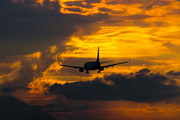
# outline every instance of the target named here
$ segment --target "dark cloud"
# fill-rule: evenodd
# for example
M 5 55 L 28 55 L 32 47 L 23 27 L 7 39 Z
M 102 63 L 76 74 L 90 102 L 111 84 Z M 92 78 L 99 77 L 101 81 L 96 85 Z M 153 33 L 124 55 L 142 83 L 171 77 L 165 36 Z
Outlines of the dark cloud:
M 82 1 L 72 1 L 68 2 L 63 3 L 68 6 L 79 6 L 85 8 L 92 8 L 93 6 L 89 4 L 86 5 L 82 4 Z
M 15 91 L 9 87 L 7 87 L 3 89 L 2 92 L 6 94 L 7 93 L 11 93 Z
M 152 24 L 156 24 L 156 22 L 154 23 L 144 22 L 143 19 L 150 18 L 154 16 L 151 16 L 143 14 L 134 14 L 136 15 L 132 15 L 116 16 L 110 16 L 112 17 L 104 22 L 108 25 L 123 26 L 127 26 L 125 27 L 130 26 L 146 27 L 150 27 Z M 116 11 L 119 12 L 118 14 L 123 14 L 126 12 L 124 11 Z M 117 14 L 115 11 L 110 12 L 113 14 Z
M 67 105 L 61 102 L 57 105 L 60 107 L 65 107 Z
M 151 71 L 147 69 L 143 69 L 136 73 L 132 73 L 127 75 L 117 74 L 106 75 L 102 78 L 96 78 L 95 80 L 83 82 L 67 83 L 63 85 L 57 83 L 52 86 L 51 86 L 49 91 L 54 94 L 62 95 L 69 99 L 76 100 L 127 100 L 141 102 L 152 102 L 164 100 L 169 99 L 180 96 L 180 92 L 176 92 L 180 88 L 175 85 L 177 81 L 170 79 L 164 75 L 162 75 L 158 73 L 154 73 L 150 72 Z M 170 85 L 166 85 L 167 81 Z
M 170 1 L 158 0 L 160 1 L 154 0 L 156 1 L 153 1 L 152 5 L 161 6 L 159 7 L 170 5 L 172 3 Z
M 9 78 L 8 76 L 4 78 L 4 83 L 0 86 L 3 87 L 11 87 L 13 89 L 19 89 L 26 88 L 31 81 L 33 81 L 34 73 L 33 69 L 31 65 L 32 65 L 29 61 L 23 60 L 21 62 L 21 67 L 17 73 L 15 73 L 19 76 L 17 77 L 15 77 L 14 80 L 10 81 L 12 80 L 8 80 Z
M 155 22 L 156 27 L 162 27 L 167 25 L 167 23 L 163 22 Z
M 56 119 L 45 113 L 32 107 L 31 107 L 25 103 L 12 96 L 0 96 L 0 114 L 1 112 L 0 119 L 3 120 L 10 120 L 14 119 L 15 120 L 41 120 L 39 119 L 44 120 L 56 120 Z
M 149 1 L 149 4 L 147 4 L 147 2 L 140 7 L 139 8 L 147 10 L 153 9 L 153 6 L 160 6 L 160 7 L 169 5 L 172 4 L 168 1 L 156 0 L 152 1 Z
M 154 16 L 150 16 L 145 14 L 136 14 L 132 15 L 127 15 L 115 17 L 110 17 L 112 18 L 105 21 L 108 23 L 113 22 L 118 25 L 123 26 L 135 26 L 144 27 L 148 27 L 152 24 L 145 22 L 143 22 L 143 19 L 145 19 L 153 17 Z M 125 13 L 125 11 L 118 11 L 122 13 L 118 13 L 121 14 Z M 131 20 L 131 22 L 127 22 L 126 20 Z
M 108 8 L 102 7 L 97 9 L 100 11 L 106 12 L 110 12 L 114 10 Z
M 178 14 L 179 16 L 180 12 L 180 9 L 173 9 L 167 14 L 170 15 L 177 15 Z
M 89 106 L 85 105 L 81 105 L 83 106 L 79 106 L 79 110 L 81 111 L 90 109 L 89 108 Z
M 86 0 L 87 3 L 100 3 L 102 1 L 100 0 Z
M 31 58 L 23 56 L 24 57 L 19 57 L 21 58 L 21 62 L 20 69 L 15 72 L 14 73 L 14 74 L 7 76 L 3 76 L 5 77 L 1 78 L 4 82 L 4 83 L 0 85 L 0 87 L 4 89 L 9 87 L 15 91 L 16 90 L 30 90 L 26 87 L 28 87 L 29 83 L 33 81 L 35 78 L 40 77 L 41 77 L 43 72 L 54 62 L 55 62 L 55 59 L 52 57 L 57 54 L 55 53 L 50 53 L 50 51 L 45 51 L 47 52 L 42 52 L 41 56 L 38 58 Z M 35 69 L 33 69 L 33 65 L 36 64 L 37 66 L 37 68 Z
M 179 53 L 180 51 L 180 46 L 172 43 L 170 41 L 166 43 L 163 43 L 163 47 L 164 46 L 173 50 L 177 53 Z
M 137 14 L 135 15 L 124 16 L 123 15 L 124 19 L 129 20 L 139 20 L 148 18 L 153 17 L 148 15 L 142 14 Z
M 63 14 L 59 12 L 60 7 L 58 2 L 51 2 L 48 0 L 44 1 L 42 7 L 36 3 L 29 0 L 24 0 L 24 3 L 18 2 L 14 3 L 6 0 L 0 0 L 0 18 L 1 16 L 0 23 L 0 50 L 1 58 L 3 57 L 15 55 L 21 55 L 30 54 L 37 51 L 41 51 L 46 49 L 50 46 L 58 44 L 62 44 L 63 41 L 66 40 L 75 33 L 80 30 L 85 31 L 81 34 L 90 34 L 98 29 L 91 29 L 92 27 L 88 28 L 88 26 L 92 26 L 92 23 L 96 23 L 97 21 L 101 21 L 108 18 L 108 14 L 99 14 L 84 16 L 73 14 Z
M 148 10 L 149 9 L 148 6 L 154 6 L 152 5 L 161 6 L 165 6 L 170 4 L 170 2 L 169 1 L 157 0 L 146 1 L 142 0 L 113 0 L 105 3 L 109 4 L 113 4 L 111 5 L 120 4 L 130 5 L 135 4 L 141 4 L 143 5 L 139 8 L 143 8 Z
M 53 104 L 49 104 L 45 106 L 48 108 L 54 108 L 58 106 Z
M 151 25 L 152 24 L 145 22 L 141 21 L 137 21 L 132 24 L 139 27 L 150 27 Z
M 150 70 L 146 68 L 141 70 L 137 73 L 145 73 L 143 72 L 148 73 L 150 72 Z
M 173 70 L 166 73 L 168 75 L 176 76 L 180 76 L 180 72 L 176 72 Z
M 80 13 L 84 12 L 79 8 L 65 8 L 65 10 L 68 10 L 74 12 L 82 12 Z
M 105 3 L 108 4 L 113 4 L 111 5 L 122 4 L 129 5 L 134 4 L 138 4 L 136 3 L 142 4 L 146 2 L 147 3 L 149 1 L 139 0 L 113 0 Z
M 110 2 L 106 2 L 106 4 L 112 4 L 110 5 L 121 4 L 117 1 L 108 1 Z
M 38 109 L 41 109 L 45 106 L 39 105 L 35 105 L 31 107 L 34 107 Z
M 2 63 L 0 66 L 0 76 L 3 75 L 13 72 L 15 70 L 11 67 L 9 66 L 11 65 L 4 63 Z
M 152 5 L 144 6 L 139 7 L 139 8 L 147 10 L 149 10 L 153 8 L 153 5 L 151 4 Z

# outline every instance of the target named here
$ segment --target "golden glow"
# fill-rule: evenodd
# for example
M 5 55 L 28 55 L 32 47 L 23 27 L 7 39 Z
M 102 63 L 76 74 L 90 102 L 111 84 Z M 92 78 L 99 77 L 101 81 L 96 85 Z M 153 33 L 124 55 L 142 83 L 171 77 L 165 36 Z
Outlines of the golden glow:
M 55 70 L 56 72 L 62 68 L 62 66 L 59 66 L 58 62 L 57 61 L 55 62 L 54 63 L 50 65 L 50 67 L 46 69 L 43 73 L 43 77 L 44 76 L 48 75 L 48 72 L 51 70 Z M 60 62 L 59 62 L 60 64 L 62 63 Z
M 18 69 L 16 70 L 15 70 L 12 72 L 8 74 L 4 74 L 3 76 L 0 76 L 0 85 L 1 85 L 7 82 L 11 82 L 15 80 L 13 79 L 16 79 L 18 77 L 18 73 L 19 69 Z
M 141 29 L 137 27 L 127 27 L 103 26 L 99 32 L 94 34 L 90 36 L 83 36 L 82 40 L 76 37 L 72 37 L 70 42 L 67 42 L 66 45 L 72 45 L 72 46 L 80 48 L 70 53 L 70 51 L 66 51 L 68 52 L 61 55 L 63 56 L 74 57 L 93 57 L 92 54 L 95 54 L 94 58 L 95 56 L 96 58 L 96 51 L 98 51 L 94 48 L 100 46 L 100 48 L 101 57 L 129 57 L 152 56 L 156 56 L 160 54 L 163 54 L 167 48 L 163 47 L 161 42 L 159 43 L 154 44 L 154 42 L 150 40 L 150 38 L 154 38 L 156 37 L 149 34 L 147 34 L 153 30 L 153 28 L 141 28 Z M 90 50 L 87 50 L 88 54 L 83 54 L 83 56 L 77 53 L 81 53 L 82 49 L 86 49 L 88 48 Z M 151 51 L 148 50 L 151 49 Z M 89 56 L 86 55 L 90 54 L 89 55 Z M 88 52 L 90 51 L 91 53 Z M 114 54 L 109 54 L 112 53 Z
M 65 41 L 65 45 L 67 45 L 68 50 L 56 56 L 54 55 L 53 58 L 57 60 L 57 56 L 61 59 L 60 64 L 65 61 L 67 57 L 82 58 L 96 58 L 97 54 L 97 47 L 100 46 L 100 59 L 107 58 L 118 61 L 118 62 L 130 57 L 132 62 L 136 59 L 140 60 L 133 63 L 138 65 L 130 65 L 129 67 L 127 62 L 127 66 L 116 66 L 112 68 L 105 69 L 101 74 L 94 72 L 89 76 L 69 76 L 72 73 L 67 73 L 68 76 L 58 76 L 55 77 L 49 72 L 52 71 L 57 74 L 61 70 L 62 66 L 59 66 L 57 61 L 50 65 L 50 67 L 43 71 L 43 76 L 38 78 L 34 81 L 30 83 L 29 87 L 34 89 L 32 89 L 31 93 L 36 92 L 40 93 L 44 91 L 44 87 L 40 88 L 46 83 L 53 84 L 56 82 L 63 84 L 66 82 L 91 80 L 95 79 L 97 77 L 102 77 L 105 75 L 109 75 L 112 73 L 118 73 L 127 74 L 132 72 L 136 72 L 144 68 L 148 68 L 154 72 L 160 72 L 164 74 L 170 70 L 180 70 L 180 62 L 179 64 L 180 57 L 171 58 L 170 55 L 177 53 L 175 51 L 163 45 L 163 43 L 167 43 L 169 41 L 174 44 L 180 45 L 179 38 L 179 27 L 180 15 L 172 12 L 175 9 L 180 10 L 180 2 L 173 0 L 168 0 L 171 4 L 163 5 L 153 5 L 151 9 L 143 9 L 143 7 L 146 7 L 154 2 L 156 3 L 158 1 L 148 2 L 138 2 L 134 1 L 131 4 L 126 1 L 121 1 L 117 4 L 107 4 L 108 0 L 101 0 L 101 3 L 88 3 L 84 0 L 51 0 L 51 2 L 58 2 L 61 6 L 60 12 L 64 14 L 73 14 L 88 15 L 92 15 L 96 13 L 107 13 L 110 17 L 110 23 L 102 22 L 97 23 L 100 28 L 101 29 L 92 34 L 87 36 L 82 34 L 84 33 L 80 31 L 72 36 L 68 42 Z M 37 52 L 30 55 L 26 55 L 26 57 L 39 59 L 41 55 L 41 52 Z M 51 46 L 49 51 L 53 54 L 57 52 L 57 46 Z M 33 64 L 33 69 L 36 70 L 38 66 L 35 64 Z M 43 0 L 38 0 L 37 3 L 43 4 Z M 148 62 L 140 64 L 141 60 Z M 79 2 L 83 5 L 77 6 L 79 5 L 75 2 Z M 68 5 L 67 2 L 71 2 L 73 4 Z M 35 91 L 37 87 L 41 90 Z M 78 49 L 71 50 L 71 47 Z M 142 16 L 141 20 L 138 15 Z M 148 64 L 152 63 L 152 65 Z M 80 35 L 81 37 L 77 36 Z
M 36 65 L 38 64 L 33 64 L 32 67 L 35 71 L 36 70 L 38 66 Z
M 44 1 L 45 0 L 37 0 L 36 2 L 41 4 L 42 5 Z
M 57 47 L 56 46 L 52 46 L 51 48 L 50 46 L 50 50 L 52 54 L 56 52 L 57 51 Z
M 62 84 L 74 82 L 76 81 L 70 81 L 60 80 L 59 78 L 57 79 L 56 77 L 42 76 L 44 77 L 40 77 L 36 79 L 30 83 L 29 82 L 28 88 L 31 88 L 30 92 L 29 90 L 28 92 L 32 94 L 41 94 L 48 93 L 48 91 L 47 87 L 44 86 L 48 85 L 51 86 L 56 83 L 60 84 L 64 85 Z
M 35 53 L 28 55 L 25 56 L 30 58 L 31 58 L 31 57 L 39 59 L 41 55 L 41 52 L 35 52 Z
M 112 0 L 101 0 L 101 3 L 89 3 L 84 0 L 49 0 L 52 2 L 59 2 L 61 7 L 60 12 L 64 14 L 77 14 L 85 16 L 100 13 L 108 14 L 109 18 L 93 24 L 95 27 L 99 26 L 99 30 L 89 35 L 84 35 L 83 27 L 79 29 L 71 36 L 69 41 L 63 41 L 67 47 L 67 50 L 61 54 L 54 55 L 57 53 L 58 45 L 51 46 L 48 52 L 53 55 L 53 59 L 57 60 L 50 65 L 46 70 L 42 71 L 42 75 L 35 77 L 33 81 L 29 83 L 28 88 L 32 88 L 27 93 L 31 95 L 38 95 L 42 96 L 46 93 L 48 93 L 48 88 L 45 86 L 50 86 L 56 83 L 62 84 L 80 81 L 92 80 L 96 78 L 103 78 L 104 75 L 109 75 L 113 73 L 118 74 L 125 74 L 134 73 L 146 67 L 156 73 L 160 73 L 165 75 L 168 71 L 173 70 L 177 71 L 180 70 L 180 48 L 179 28 L 180 22 L 180 2 L 176 0 L 164 0 L 160 1 L 154 0 L 150 1 L 136 0 L 129 1 L 121 0 L 117 0 L 118 4 L 107 4 L 108 1 L 114 1 Z M 107 101 L 113 104 L 104 104 L 105 108 L 83 111 L 82 112 L 92 113 L 100 115 L 112 115 L 114 119 L 145 120 L 149 120 L 156 119 L 160 120 L 169 119 L 178 120 L 180 108 L 180 105 L 169 105 L 165 103 L 158 103 L 154 106 L 146 103 L 139 103 L 124 101 Z M 72 73 L 79 70 L 77 69 L 69 70 L 65 68 L 64 74 L 60 73 L 63 68 L 59 64 L 61 64 L 69 57 L 73 57 L 73 59 L 79 58 L 92 58 L 96 59 L 98 45 L 100 48 L 100 62 L 103 58 L 114 60 L 114 61 L 108 64 L 119 62 L 126 60 L 130 57 L 131 61 L 127 64 L 111 67 L 106 69 L 100 74 L 95 71 L 89 71 L 90 75 L 86 75 L 85 72 L 77 74 Z M 13 69 L 13 72 L 0 76 L 0 85 L 6 82 L 10 82 L 17 78 L 21 63 L 18 61 L 8 65 Z M 30 60 L 35 59 L 36 62 L 32 61 L 31 63 L 34 73 L 39 70 L 38 62 L 42 63 L 41 59 L 42 52 L 36 52 L 25 56 L 31 62 Z M 165 45 L 163 44 L 170 42 L 176 46 L 177 46 L 177 50 Z M 177 86 L 180 86 L 180 77 L 175 78 L 171 78 L 177 81 Z M 37 0 L 37 2 L 43 6 L 44 0 Z M 166 1 L 170 3 L 160 5 L 159 4 Z M 107 84 L 112 85 L 112 82 L 103 81 Z M 71 63 L 70 59 L 68 65 L 77 65 Z M 54 97 L 44 98 L 42 99 L 54 99 Z M 58 65 L 57 57 L 59 57 L 60 61 Z M 68 5 L 66 2 L 75 2 Z M 169 85 L 169 82 L 165 82 L 164 85 Z M 107 119 L 111 120 L 110 116 L 106 116 Z M 93 28 L 86 28 L 90 31 Z M 18 2 L 18 0 L 13 0 L 13 2 Z M 51 55 L 47 57 L 52 57 Z
M 14 68 L 20 68 L 21 62 L 16 62 L 14 63 L 9 67 Z

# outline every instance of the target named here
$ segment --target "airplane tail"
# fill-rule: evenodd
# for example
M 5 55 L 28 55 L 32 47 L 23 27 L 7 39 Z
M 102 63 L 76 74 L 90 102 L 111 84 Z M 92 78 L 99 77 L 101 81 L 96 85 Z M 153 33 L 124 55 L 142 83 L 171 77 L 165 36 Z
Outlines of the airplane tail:
M 96 62 L 100 63 L 99 62 L 99 46 L 98 48 L 97 58 Z

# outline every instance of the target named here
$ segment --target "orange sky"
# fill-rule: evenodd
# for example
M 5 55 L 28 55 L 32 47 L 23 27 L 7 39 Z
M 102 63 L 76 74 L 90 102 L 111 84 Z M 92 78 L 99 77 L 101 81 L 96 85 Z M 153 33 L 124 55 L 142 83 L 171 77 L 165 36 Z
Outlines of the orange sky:
M 99 3 L 94 3 L 89 0 L 50 0 L 52 3 L 57 2 L 61 7 L 59 10 L 60 13 L 69 15 L 74 14 L 82 16 L 95 16 L 95 14 L 102 13 L 108 16 L 106 20 L 94 22 L 86 26 L 88 33 L 80 26 L 76 25 L 76 31 L 68 39 L 64 39 L 63 43 L 57 43 L 44 50 L 47 55 L 45 58 L 42 57 L 44 53 L 39 51 L 30 54 L 15 56 L 9 56 L 5 62 L 0 62 L 0 67 L 10 69 L 9 71 L 0 73 L 0 85 L 4 85 L 8 82 L 12 82 L 19 76 L 19 72 L 22 66 L 22 59 L 23 59 L 29 62 L 35 75 L 32 80 L 28 85 L 29 90 L 26 97 L 17 94 L 15 95 L 27 102 L 29 101 L 28 94 L 32 95 L 32 98 L 39 95 L 44 96 L 44 93 L 48 92 L 48 89 L 44 86 L 48 84 L 51 86 L 55 83 L 63 84 L 72 82 L 92 80 L 98 77 L 102 77 L 114 73 L 128 74 L 137 72 L 143 68 L 147 68 L 156 73 L 160 73 L 164 75 L 170 70 L 179 71 L 180 67 L 180 42 L 179 38 L 180 12 L 180 2 L 177 0 L 153 0 L 149 1 L 139 0 L 103 0 Z M 130 101 L 114 101 L 109 102 L 105 101 L 103 105 L 108 106 L 101 109 L 102 103 L 97 108 L 93 108 L 95 103 L 90 103 L 91 106 L 89 110 L 80 112 L 79 114 L 93 115 L 97 119 L 99 114 L 104 120 L 108 120 L 112 119 L 116 120 L 120 117 L 126 119 L 135 120 L 144 119 L 148 120 L 152 119 L 159 120 L 177 120 L 180 118 L 179 114 L 180 108 L 179 103 L 168 103 L 163 102 L 155 103 L 137 103 Z M 58 60 L 59 58 L 61 64 L 84 66 L 84 62 L 96 60 L 98 45 L 100 48 L 100 61 L 113 60 L 114 63 L 124 61 L 131 59 L 130 63 L 125 64 L 106 69 L 100 74 L 95 71 L 88 71 L 91 73 L 87 75 L 84 73 L 79 73 L 78 69 L 59 67 Z M 47 68 L 43 66 L 43 65 L 49 57 L 53 60 L 49 63 Z M 44 5 L 43 0 L 37 0 L 35 8 L 39 3 L 42 7 Z M 176 79 L 178 87 L 180 84 L 180 80 L 178 76 Z M 62 45 L 65 45 L 66 49 L 65 51 L 61 51 Z M 49 9 L 53 9 L 52 5 Z M 60 101 L 64 101 L 63 97 Z M 124 104 L 123 108 L 120 104 Z

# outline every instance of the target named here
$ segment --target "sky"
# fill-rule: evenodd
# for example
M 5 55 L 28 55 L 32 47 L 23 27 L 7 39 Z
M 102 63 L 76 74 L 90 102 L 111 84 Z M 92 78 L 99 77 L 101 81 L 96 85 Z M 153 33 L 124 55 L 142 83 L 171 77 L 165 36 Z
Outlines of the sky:
M 0 0 L 0 83 L 0 95 L 6 95 L 13 96 L 27 104 L 33 106 L 59 120 L 149 120 L 180 120 L 180 101 L 180 44 L 179 38 L 180 24 L 180 0 L 78 0 Z M 106 69 L 100 73 L 96 71 L 89 71 L 89 75 L 74 68 L 61 67 L 58 63 L 62 64 L 79 66 L 83 67 L 85 62 L 96 61 L 98 46 L 99 50 L 100 61 L 113 61 L 105 64 L 111 64 L 126 61 L 130 58 L 130 62 L 112 67 Z

